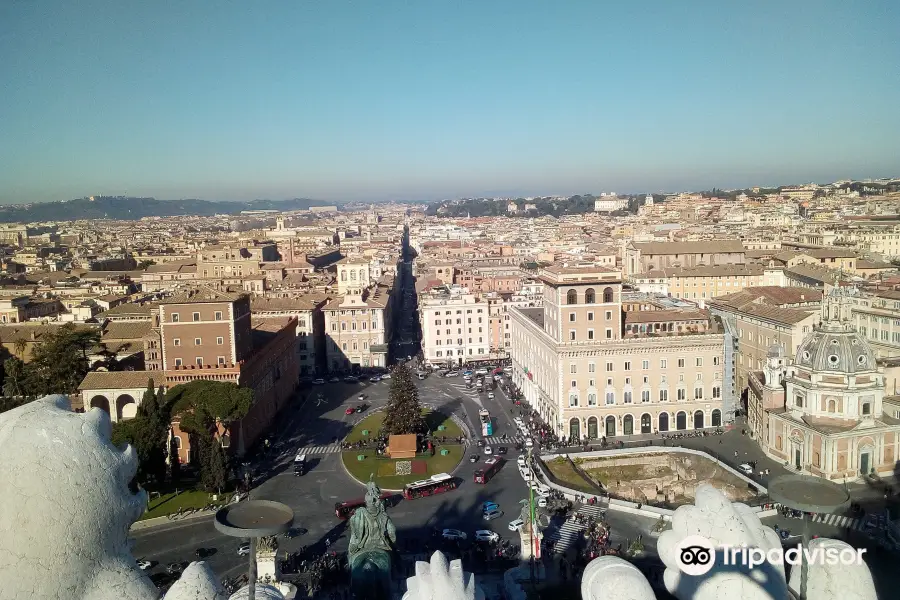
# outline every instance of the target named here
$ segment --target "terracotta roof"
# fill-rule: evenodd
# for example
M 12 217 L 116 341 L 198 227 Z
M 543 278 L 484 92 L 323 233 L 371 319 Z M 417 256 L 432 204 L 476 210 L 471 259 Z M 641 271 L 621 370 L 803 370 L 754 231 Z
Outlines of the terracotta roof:
M 113 340 L 139 340 L 152 328 L 152 324 L 150 320 L 143 320 L 141 321 L 109 321 L 102 327 L 101 334 L 101 342 L 105 342 Z
M 715 297 L 709 302 L 738 305 L 750 302 L 762 302 L 766 304 L 778 306 L 794 304 L 822 302 L 822 290 L 798 287 L 764 286 L 755 286 L 736 293 Z
M 251 312 L 256 313 L 275 311 L 310 310 L 322 305 L 329 298 L 320 294 L 306 294 L 301 296 L 285 298 L 255 297 L 251 298 Z
M 0 325 L 0 343 L 5 344 L 13 343 L 18 340 L 23 339 L 27 342 L 36 342 L 41 340 L 41 338 L 61 327 L 63 323 L 50 325 L 40 324 L 30 324 Z M 95 330 L 97 326 L 75 324 L 75 330 Z
M 686 267 L 663 269 L 670 277 L 716 277 L 732 275 L 745 276 L 758 276 L 763 274 L 764 270 L 764 266 L 756 263 L 748 264 L 712 265 L 708 266 Z
M 156 386 L 164 383 L 165 377 L 162 372 L 146 371 L 94 371 L 87 374 L 77 389 L 82 390 L 117 389 L 124 389 L 147 388 L 149 379 L 153 379 Z M 136 397 L 136 401 L 141 400 Z
M 872 261 L 863 259 L 859 259 L 856 264 L 858 269 L 877 269 L 898 270 L 897 266 L 891 263 L 878 261 Z
M 165 263 L 151 265 L 146 269 L 145 273 L 170 273 L 179 272 L 181 267 L 191 265 L 196 266 L 196 259 L 184 259 L 186 260 L 173 261 Z
M 640 250 L 642 254 L 651 255 L 684 254 L 745 253 L 741 240 L 716 240 L 681 242 L 631 242 L 635 249 Z
M 697 320 L 708 321 L 708 316 L 700 310 L 681 310 L 675 309 L 673 310 L 633 311 L 626 312 L 626 323 L 642 323 Z
M 98 321 L 106 317 L 125 316 L 145 316 L 149 320 L 152 308 L 159 306 L 155 303 L 146 303 L 142 304 L 132 303 L 124 303 L 110 309 L 97 315 Z
M 209 287 L 203 286 L 161 301 L 160 304 L 185 304 L 215 302 L 234 302 L 247 295 L 242 292 L 222 292 Z

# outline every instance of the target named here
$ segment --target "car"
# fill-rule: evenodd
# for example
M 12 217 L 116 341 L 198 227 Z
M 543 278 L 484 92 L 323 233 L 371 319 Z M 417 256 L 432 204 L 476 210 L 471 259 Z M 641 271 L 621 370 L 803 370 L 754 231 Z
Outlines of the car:
M 485 446 L 483 452 L 487 455 L 492 455 L 493 453 L 491 446 Z
M 525 442 L 525 446 L 528 448 L 532 448 L 534 444 L 533 440 L 529 437 L 530 438 L 526 438 Z
M 490 399 L 494 399 L 495 396 L 493 392 L 488 392 L 487 396 L 489 400 Z
M 375 376 L 370 377 L 369 381 L 373 383 L 376 383 L 380 381 L 381 379 L 382 378 L 378 375 L 373 375 Z
M 179 575 L 184 569 L 184 565 L 179 562 L 174 562 L 169 564 L 168 564 L 166 568 L 166 572 L 172 575 Z M 249 544 L 248 546 L 248 554 L 249 552 Z
M 237 551 L 238 556 L 242 556 L 241 557 L 249 555 L 250 551 L 250 542 L 243 542 L 239 547 Z
M 457 371 L 449 371 L 443 376 L 448 377 L 457 377 L 459 376 L 459 372 Z
M 488 371 L 484 368 L 479 368 L 475 370 L 475 375 L 482 376 L 487 375 Z
M 355 413 L 355 408 L 353 407 L 349 407 L 345 409 L 345 415 L 351 415 Z
M 508 524 L 508 529 L 511 531 L 518 531 L 524 526 L 525 522 L 520 518 L 512 521 Z
M 514 419 L 514 423 L 518 426 L 520 427 L 524 425 L 524 421 L 519 417 L 517 417 Z
M 538 507 L 546 507 L 548 502 L 548 499 L 544 497 L 539 497 L 537 503 Z
M 148 570 L 153 567 L 153 563 L 150 561 L 144 560 L 142 559 L 137 561 L 137 564 L 140 569 L 144 571 Z
M 472 454 L 471 456 L 470 454 L 469 461 L 472 463 L 474 463 L 478 461 L 480 457 L 476 454 Z
M 344 382 L 351 383 L 355 383 L 358 381 L 356 377 L 352 375 L 349 375 L 344 378 Z
M 483 519 L 486 521 L 490 521 L 499 518 L 503 516 L 503 511 L 498 508 L 488 511 L 483 512 Z
M 359 413 L 366 411 L 368 409 L 368 405 L 364 403 L 360 404 L 355 407 L 356 412 Z
M 312 380 L 312 384 L 315 385 L 323 385 L 327 382 L 322 378 L 316 378 Z
M 526 468 L 520 468 L 520 473 L 523 478 L 526 482 L 530 482 L 532 478 L 532 475 L 530 471 Z
M 362 394 L 358 395 L 358 401 L 360 402 L 364 402 L 365 398 L 366 397 Z
M 337 383 L 340 382 L 340 378 L 336 376 L 334 376 L 329 379 L 329 382 L 333 383 Z
M 456 529 L 444 529 L 442 532 L 442 537 L 447 540 L 466 540 L 467 538 L 466 533 Z
M 499 505 L 497 503 L 490 501 L 486 501 L 485 503 L 484 501 L 482 508 L 483 512 L 487 512 L 491 510 L 494 510 L 499 509 Z
M 494 381 L 495 381 L 499 382 L 501 379 L 502 378 L 500 374 L 495 374 L 493 377 Z
M 738 466 L 739 470 L 748 475 L 754 474 L 753 473 L 753 468 L 750 464 L 746 463 L 743 463 Z
M 503 455 L 507 454 L 508 450 L 508 448 L 504 446 L 501 446 L 496 449 L 496 454 Z
M 499 541 L 499 534 L 490 530 L 477 530 L 474 535 L 474 539 L 477 541 L 493 543 Z
M 389 373 L 384 373 L 381 377 L 382 380 L 390 380 L 391 378 L 391 374 Z
M 523 454 L 524 455 L 519 455 L 517 459 L 517 464 L 520 468 L 525 467 L 527 463 L 527 459 L 525 455 Z
M 468 369 L 466 370 L 464 370 L 463 373 L 466 377 L 467 376 L 471 377 L 472 373 L 473 373 L 472 370 Z

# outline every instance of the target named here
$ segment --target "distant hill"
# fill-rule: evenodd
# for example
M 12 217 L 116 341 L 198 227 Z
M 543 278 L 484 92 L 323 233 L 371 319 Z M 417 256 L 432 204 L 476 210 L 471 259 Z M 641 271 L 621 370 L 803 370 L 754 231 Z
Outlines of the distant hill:
M 300 198 L 282 201 L 264 200 L 257 200 L 246 202 L 217 202 L 193 199 L 181 200 L 159 200 L 152 198 L 113 197 L 97 197 L 93 200 L 86 198 L 60 202 L 37 203 L 26 205 L 0 206 L 0 223 L 93 219 L 136 220 L 146 217 L 161 217 L 185 215 L 211 216 L 217 214 L 235 214 L 249 210 L 295 210 L 306 209 L 312 206 L 322 206 L 333 205 L 337 203 Z

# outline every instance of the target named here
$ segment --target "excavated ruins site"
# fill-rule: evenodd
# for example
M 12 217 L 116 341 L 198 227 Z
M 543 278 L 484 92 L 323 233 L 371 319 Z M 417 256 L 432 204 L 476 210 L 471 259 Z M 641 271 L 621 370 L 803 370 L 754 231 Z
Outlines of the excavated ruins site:
M 675 506 L 692 503 L 697 486 L 702 483 L 708 483 L 720 490 L 732 501 L 746 502 L 757 495 L 749 488 L 747 482 L 711 460 L 694 454 L 677 452 L 652 454 L 639 454 L 599 458 L 576 459 L 576 464 L 594 481 L 619 498 L 652 505 L 665 503 Z

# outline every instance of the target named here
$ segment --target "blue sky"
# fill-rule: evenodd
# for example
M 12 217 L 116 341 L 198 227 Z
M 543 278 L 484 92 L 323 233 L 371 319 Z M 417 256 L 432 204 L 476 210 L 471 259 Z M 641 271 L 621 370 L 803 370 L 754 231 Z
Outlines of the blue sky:
M 93 194 L 153 195 L 159 198 L 252 199 L 303 196 L 326 199 L 435 199 L 473 195 L 651 191 L 776 184 L 900 175 L 900 45 L 895 38 L 900 6 L 895 0 L 856 2 L 821 0 L 687 1 L 387 0 L 185 1 L 5 0 L 0 11 L 0 203 L 57 200 Z

